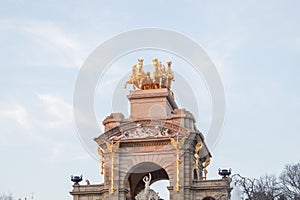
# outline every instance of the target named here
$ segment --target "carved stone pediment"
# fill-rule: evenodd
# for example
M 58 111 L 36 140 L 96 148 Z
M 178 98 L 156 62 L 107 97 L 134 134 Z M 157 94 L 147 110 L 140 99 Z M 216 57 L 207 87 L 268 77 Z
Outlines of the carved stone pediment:
M 170 129 L 159 126 L 158 125 L 153 127 L 154 126 L 145 126 L 142 124 L 136 124 L 136 128 L 134 129 L 126 130 L 122 130 L 120 131 L 121 135 L 115 135 L 108 138 L 109 141 L 114 140 L 122 140 L 131 139 L 146 138 L 169 137 L 174 135 L 174 134 Z
M 140 139 L 145 138 L 149 139 L 162 138 L 166 137 L 167 138 L 176 136 L 181 137 L 189 136 L 190 130 L 180 126 L 173 123 L 166 122 L 165 120 L 138 120 L 140 121 L 128 122 L 123 123 L 119 126 L 107 131 L 98 137 L 94 139 L 98 144 L 102 143 L 103 141 L 107 142 L 108 141 L 124 141 L 129 140 L 133 141 L 136 139 Z

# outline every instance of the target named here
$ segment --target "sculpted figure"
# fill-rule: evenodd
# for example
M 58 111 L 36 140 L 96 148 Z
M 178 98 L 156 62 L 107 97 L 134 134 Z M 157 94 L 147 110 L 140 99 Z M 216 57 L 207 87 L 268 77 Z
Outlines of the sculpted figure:
M 153 81 L 150 75 L 150 72 L 148 72 L 147 71 L 146 76 L 143 82 L 143 89 L 151 89 L 151 86 Z
M 164 65 L 160 62 L 159 63 L 159 67 L 162 74 L 161 87 L 165 88 L 166 86 L 167 79 L 166 74 L 166 70 Z
M 203 165 L 203 175 L 202 179 L 205 180 L 206 180 L 208 171 L 206 168 L 210 163 L 210 157 L 207 157 L 204 162 Z
M 163 137 L 164 136 L 168 136 L 169 134 L 169 129 L 164 129 L 162 132 Z
M 176 81 L 174 79 L 174 74 L 172 70 L 171 71 L 171 66 L 172 62 L 170 61 L 168 62 L 167 63 L 168 67 L 166 71 L 166 81 L 167 79 L 166 84 L 167 88 L 170 89 L 171 87 L 171 85 L 172 81 Z
M 137 76 L 137 68 L 135 64 L 133 67 L 132 65 L 132 75 L 131 75 L 129 80 L 125 83 L 124 88 L 128 87 L 127 86 L 127 84 L 132 84 L 134 90 L 135 88 L 136 90 L 137 85 L 138 87 Z
M 149 173 L 149 176 L 145 176 L 143 179 L 144 183 L 145 183 L 145 187 L 144 192 L 146 197 L 150 196 L 149 195 L 150 187 L 151 177 L 151 173 Z
M 168 68 L 167 68 L 156 58 L 152 60 L 154 68 L 153 76 L 152 78 L 150 72 L 145 73 L 143 69 L 143 59 L 138 59 L 138 63 L 136 65 L 132 66 L 132 73 L 129 80 L 125 83 L 124 88 L 126 88 L 127 84 L 131 84 L 133 88 L 134 89 L 138 89 L 137 88 L 142 90 L 153 89 L 164 88 L 168 88 L 170 93 L 174 98 L 174 95 L 170 88 L 171 88 L 171 82 L 174 81 L 174 74 L 172 70 L 171 71 L 171 66 L 172 62 L 171 61 L 167 62 Z
M 153 87 L 156 88 L 161 88 L 162 83 L 162 79 L 163 75 L 161 69 L 159 65 L 158 59 L 154 59 L 153 61 L 154 71 L 154 77 L 153 82 L 155 86 Z
M 143 131 L 142 125 L 141 124 L 137 124 L 137 127 L 135 131 L 135 136 L 138 137 L 143 137 L 144 136 Z
M 145 60 L 141 59 L 138 59 L 137 70 L 137 77 L 136 79 L 138 83 L 138 88 L 141 89 L 142 89 L 142 86 L 143 80 L 145 77 L 145 72 L 143 70 L 143 61 Z
M 145 184 L 145 189 L 140 192 L 139 192 L 135 198 L 135 200 L 159 200 L 158 192 L 157 194 L 154 190 L 150 189 L 151 175 L 151 173 L 149 173 L 149 176 L 145 176 L 143 179 L 143 180 Z

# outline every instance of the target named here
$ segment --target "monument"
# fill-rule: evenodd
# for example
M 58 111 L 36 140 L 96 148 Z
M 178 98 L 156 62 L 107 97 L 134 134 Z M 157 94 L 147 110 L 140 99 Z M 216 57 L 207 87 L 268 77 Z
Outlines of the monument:
M 94 139 L 98 146 L 98 152 L 101 158 L 100 162 L 101 172 L 104 176 L 104 183 L 93 185 L 95 184 L 80 185 L 77 181 L 73 186 L 73 190 L 70 192 L 74 200 L 102 200 L 106 199 L 117 200 L 158 200 L 159 196 L 154 190 L 150 189 L 150 185 L 160 180 L 169 180 L 168 192 L 169 191 L 169 200 L 221 200 L 230 199 L 230 179 L 226 174 L 223 178 L 216 180 L 207 180 L 207 168 L 210 163 L 211 154 L 205 142 L 205 138 L 195 125 L 195 119 L 192 113 L 182 108 L 178 108 L 174 99 L 174 94 L 171 88 L 172 83 L 175 79 L 174 74 L 171 68 L 172 62 L 167 62 L 167 67 L 157 59 L 152 60 L 154 69 L 153 76 L 148 72 L 144 72 L 143 65 L 143 60 L 139 59 L 137 64 L 132 67 L 132 73 L 129 79 L 123 87 L 130 85 L 134 88 L 127 96 L 130 103 L 130 116 L 126 119 L 122 113 L 113 113 L 104 119 L 103 123 L 105 132 Z

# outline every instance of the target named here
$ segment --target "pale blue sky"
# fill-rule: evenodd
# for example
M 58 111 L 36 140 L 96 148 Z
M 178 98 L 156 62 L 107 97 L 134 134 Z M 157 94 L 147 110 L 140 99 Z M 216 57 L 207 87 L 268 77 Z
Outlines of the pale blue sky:
M 300 109 L 299 75 L 300 55 L 300 1 L 147 1 L 116 2 L 108 1 L 19 1 L 2 1 L 0 8 L 0 84 L 0 145 L 1 173 L 0 192 L 11 192 L 18 198 L 30 197 L 32 191 L 36 199 L 71 199 L 69 193 L 72 184 L 69 179 L 71 174 L 82 174 L 93 183 L 102 181 L 98 163 L 89 156 L 81 144 L 73 125 L 72 106 L 72 98 L 75 81 L 81 65 L 90 53 L 104 41 L 121 32 L 144 27 L 156 27 L 174 30 L 186 35 L 200 44 L 215 63 L 225 86 L 227 109 L 223 133 L 216 148 L 212 150 L 213 159 L 209 171 L 209 177 L 216 178 L 218 167 L 231 167 L 235 173 L 255 177 L 269 173 L 279 174 L 285 164 L 299 162 L 299 145 L 300 137 L 298 129 Z M 206 130 L 207 117 L 200 115 L 199 124 L 204 121 L 202 130 Z M 99 120 L 109 114 L 98 112 Z M 203 110 L 208 112 L 207 106 L 203 104 Z

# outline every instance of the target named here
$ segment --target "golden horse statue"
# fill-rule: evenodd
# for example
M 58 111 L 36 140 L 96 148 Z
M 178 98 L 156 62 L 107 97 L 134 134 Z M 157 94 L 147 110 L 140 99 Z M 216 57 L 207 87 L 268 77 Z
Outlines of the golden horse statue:
M 159 64 L 158 59 L 153 59 L 155 60 L 152 60 L 154 68 L 154 76 L 153 80 L 154 88 L 161 88 L 162 84 L 163 72 L 162 74 L 160 63 Z
M 172 91 L 171 90 L 171 82 L 174 81 L 174 74 L 172 70 L 171 71 L 171 66 L 172 62 L 171 61 L 167 62 L 168 67 L 166 70 L 166 67 L 156 58 L 152 60 L 154 68 L 153 77 L 151 77 L 150 72 L 144 72 L 143 67 L 143 59 L 138 59 L 138 63 L 136 65 L 132 66 L 132 73 L 129 80 L 125 83 L 124 88 L 126 88 L 128 84 L 132 85 L 133 89 L 137 89 L 144 90 L 151 89 L 168 88 L 172 95 L 173 96 L 174 96 Z
M 137 68 L 136 65 L 132 66 L 132 75 L 131 75 L 129 80 L 125 83 L 124 87 L 126 90 L 127 84 L 131 84 L 133 87 L 133 89 L 136 89 L 138 87 L 138 83 L 136 78 L 137 76 Z
M 137 70 L 137 74 L 136 79 L 138 83 L 138 88 L 141 89 L 142 89 L 142 84 L 145 77 L 146 76 L 144 71 L 143 70 L 143 61 L 145 60 L 141 59 L 138 59 Z
M 176 81 L 174 79 L 174 74 L 172 70 L 171 71 L 171 66 L 172 62 L 171 61 L 167 62 L 168 69 L 166 71 L 166 85 L 169 90 L 171 87 L 171 85 L 172 81 Z

